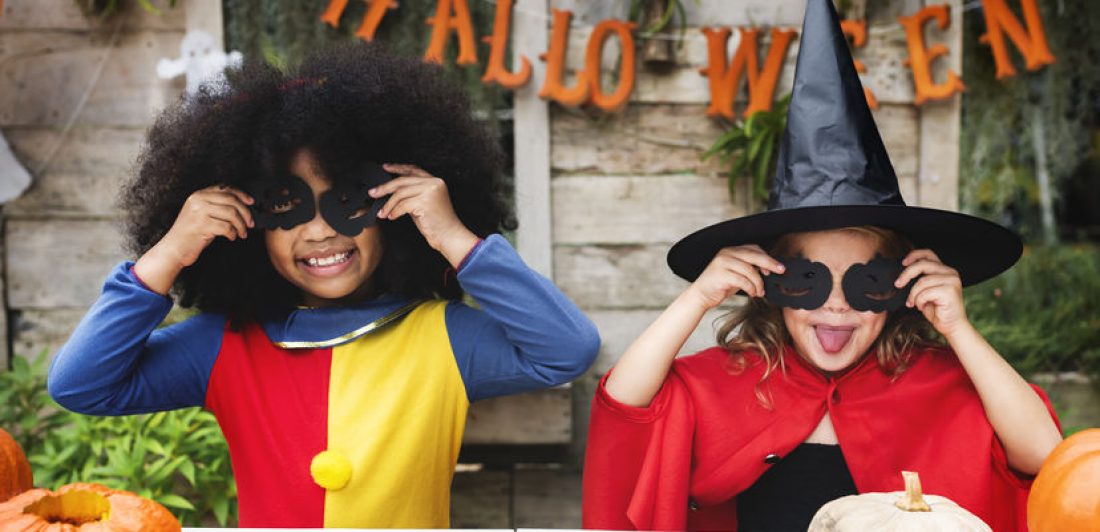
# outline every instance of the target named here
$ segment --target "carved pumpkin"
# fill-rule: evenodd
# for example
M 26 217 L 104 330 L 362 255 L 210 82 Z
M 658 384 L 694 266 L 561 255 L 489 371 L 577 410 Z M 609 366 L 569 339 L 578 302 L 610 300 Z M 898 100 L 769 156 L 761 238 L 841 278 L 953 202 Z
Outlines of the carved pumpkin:
M 0 504 L 0 529 L 27 532 L 43 530 L 81 530 L 133 532 L 146 531 L 156 532 L 181 531 L 181 525 L 169 511 L 160 504 L 125 491 L 113 490 L 101 485 L 86 483 L 75 483 L 61 487 L 56 493 L 45 489 L 31 489 Z
M 932 495 L 922 495 L 918 474 L 906 471 L 902 473 L 905 482 L 906 492 L 870 493 L 841 497 L 824 505 L 815 515 L 807 532 L 874 531 L 888 532 L 896 530 L 989 531 L 992 529 L 976 516 L 944 497 Z
M 1031 488 L 1027 508 L 1027 521 L 1029 529 L 1034 532 L 1043 532 L 1077 530 L 1093 530 L 1100 525 L 1100 429 L 1089 429 L 1077 433 L 1060 443 L 1045 460 Z
M 0 502 L 6 501 L 12 497 L 27 490 L 32 488 L 32 474 L 29 463 L 23 451 L 17 442 L 4 430 L 0 428 Z

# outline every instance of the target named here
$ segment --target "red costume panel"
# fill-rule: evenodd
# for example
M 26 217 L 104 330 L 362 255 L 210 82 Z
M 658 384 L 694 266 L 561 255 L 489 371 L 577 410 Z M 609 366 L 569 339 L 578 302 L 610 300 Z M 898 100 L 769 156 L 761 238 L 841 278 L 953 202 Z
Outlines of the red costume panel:
M 718 347 L 676 360 L 662 388 L 648 407 L 635 408 L 616 402 L 601 384 L 593 403 L 584 474 L 584 524 L 585 528 L 679 530 L 736 530 L 736 495 L 750 486 L 770 467 L 769 455 L 784 456 L 805 440 L 828 412 L 845 459 L 859 493 L 903 491 L 902 470 L 919 472 L 925 493 L 945 496 L 982 518 L 996 531 L 1026 530 L 1025 513 L 1030 480 L 1009 469 L 1004 451 L 985 415 L 978 393 L 951 350 L 927 349 L 912 353 L 910 368 L 894 378 L 882 371 L 872 353 L 848 373 L 831 379 L 814 370 L 788 349 L 783 366 L 761 383 L 765 364 L 756 354 L 748 354 L 748 366 L 739 371 L 726 351 Z M 1054 417 L 1048 397 L 1035 387 Z
M 240 333 L 227 329 L 208 389 L 207 405 L 216 415 L 230 448 L 232 462 L 239 493 L 239 519 L 241 523 L 274 523 L 289 527 L 324 527 L 325 490 L 314 482 L 307 473 L 312 458 L 327 447 L 328 394 L 332 349 L 283 350 L 272 344 L 258 325 L 250 325 Z

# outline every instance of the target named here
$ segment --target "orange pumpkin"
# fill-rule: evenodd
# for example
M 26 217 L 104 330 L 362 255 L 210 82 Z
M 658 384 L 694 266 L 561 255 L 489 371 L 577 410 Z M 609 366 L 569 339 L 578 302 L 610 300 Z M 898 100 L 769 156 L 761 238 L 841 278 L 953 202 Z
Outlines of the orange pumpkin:
M 1033 532 L 1042 532 L 1086 530 L 1096 530 L 1100 525 L 1100 429 L 1089 429 L 1077 433 L 1061 442 L 1045 460 L 1031 488 L 1027 506 L 1027 520 L 1029 529 Z
M 0 502 L 5 501 L 18 494 L 30 489 L 32 485 L 32 475 L 29 463 L 22 449 L 6 430 L 0 429 Z
M 41 488 L 29 490 L 0 504 L 0 530 L 16 530 L 22 532 L 45 531 L 70 531 L 83 530 L 99 532 L 180 531 L 182 526 L 171 513 L 162 505 L 129 492 L 110 489 L 102 485 L 87 483 L 75 483 L 61 487 L 55 492 Z

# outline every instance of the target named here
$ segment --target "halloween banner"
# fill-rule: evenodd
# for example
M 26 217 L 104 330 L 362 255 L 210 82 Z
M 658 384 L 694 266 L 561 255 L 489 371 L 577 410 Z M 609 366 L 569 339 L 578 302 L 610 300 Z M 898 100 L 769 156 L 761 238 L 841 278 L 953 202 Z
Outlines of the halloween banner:
M 566 53 L 573 14 L 569 10 L 551 10 L 549 40 L 545 51 L 537 59 L 545 62 L 546 76 L 538 93 L 541 98 L 571 107 L 591 106 L 610 113 L 623 109 L 633 92 L 636 67 L 635 23 L 609 18 L 594 25 L 586 46 L 583 64 L 567 65 Z M 743 116 L 771 108 L 778 79 L 797 31 L 793 28 L 730 27 L 701 27 L 707 46 L 707 64 L 700 68 L 700 74 L 706 78 L 711 96 L 706 115 L 735 118 L 735 100 L 744 81 L 746 101 L 741 104 Z M 482 82 L 514 90 L 531 83 L 532 58 L 520 55 L 515 58 L 515 70 L 508 70 L 505 55 L 509 42 L 515 0 L 497 0 L 492 34 L 479 37 L 490 45 L 488 58 L 478 58 L 475 32 L 467 0 L 438 0 L 433 15 L 425 20 L 431 34 L 423 60 L 442 64 L 448 46 L 457 46 L 456 64 L 470 66 L 484 63 Z M 988 32 L 979 39 L 989 46 L 996 65 L 996 77 L 1002 79 L 1016 75 L 1008 49 L 1013 48 L 1022 56 L 1029 72 L 1054 62 L 1035 0 L 1018 0 L 1022 21 L 1009 6 L 1015 0 L 979 0 Z M 966 89 L 958 73 L 948 70 L 941 80 L 932 75 L 934 62 L 952 52 L 946 45 L 927 45 L 925 35 L 949 28 L 952 21 L 948 4 L 929 5 L 912 14 L 896 19 L 906 35 L 908 57 L 903 64 L 911 71 L 916 106 L 932 101 L 945 100 Z M 371 42 L 388 11 L 399 8 L 396 0 L 364 0 L 368 6 L 355 36 Z M 617 84 L 610 92 L 601 86 L 602 52 L 608 40 L 616 39 L 622 54 L 614 67 Z M 844 20 L 841 27 L 855 49 L 867 43 L 867 23 L 862 20 Z M 330 0 L 319 20 L 336 28 L 349 0 Z M 739 43 L 730 55 L 727 44 L 734 31 L 738 31 Z M 865 88 L 865 95 L 872 109 L 878 107 L 872 88 Z M 857 59 L 856 71 L 866 74 L 867 68 Z M 567 83 L 567 70 L 574 74 Z

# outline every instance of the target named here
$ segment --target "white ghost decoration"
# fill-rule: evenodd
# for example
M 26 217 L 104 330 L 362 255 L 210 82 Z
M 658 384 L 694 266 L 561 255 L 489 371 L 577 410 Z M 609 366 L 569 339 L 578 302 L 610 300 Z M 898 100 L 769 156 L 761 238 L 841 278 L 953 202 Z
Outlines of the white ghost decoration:
M 0 204 L 18 197 L 27 189 L 31 181 L 31 177 L 29 173 L 17 159 L 7 142 L 2 133 L 0 133 Z
M 196 93 L 201 83 L 211 81 L 222 75 L 224 68 L 238 66 L 243 58 L 239 51 L 233 51 L 227 54 L 217 45 L 215 39 L 210 34 L 200 30 L 193 30 L 186 33 L 180 44 L 180 57 L 175 59 L 161 59 L 157 65 L 157 75 L 163 79 L 171 79 L 186 73 L 186 93 L 191 94 Z

